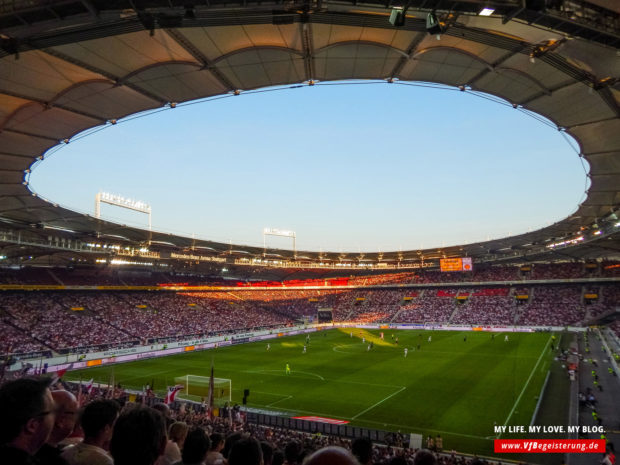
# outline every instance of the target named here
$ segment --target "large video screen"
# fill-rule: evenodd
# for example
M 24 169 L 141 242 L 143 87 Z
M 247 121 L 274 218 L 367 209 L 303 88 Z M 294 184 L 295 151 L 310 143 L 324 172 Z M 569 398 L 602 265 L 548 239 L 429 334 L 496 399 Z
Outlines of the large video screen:
M 464 258 L 454 258 L 440 259 L 440 268 L 442 272 L 468 271 L 473 271 L 472 261 L 472 257 L 466 257 Z

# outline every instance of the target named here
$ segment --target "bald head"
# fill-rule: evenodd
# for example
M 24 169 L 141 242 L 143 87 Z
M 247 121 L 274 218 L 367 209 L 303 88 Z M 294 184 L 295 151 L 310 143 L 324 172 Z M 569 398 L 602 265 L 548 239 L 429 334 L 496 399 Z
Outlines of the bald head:
M 51 392 L 56 408 L 56 416 L 53 429 L 47 442 L 51 445 L 55 446 L 71 434 L 74 429 L 77 417 L 78 404 L 74 395 L 66 390 L 56 390 Z
M 303 465 L 359 465 L 359 464 L 355 457 L 348 450 L 341 447 L 331 446 L 318 450 L 304 460 Z

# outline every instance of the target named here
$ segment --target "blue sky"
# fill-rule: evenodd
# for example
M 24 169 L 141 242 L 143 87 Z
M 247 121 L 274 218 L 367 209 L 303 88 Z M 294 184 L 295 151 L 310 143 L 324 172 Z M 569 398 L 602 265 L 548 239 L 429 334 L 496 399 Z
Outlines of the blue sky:
M 125 122 L 67 144 L 36 167 L 30 179 L 32 190 L 66 207 L 93 214 L 95 193 L 102 190 L 150 203 L 153 209 L 153 229 L 237 244 L 262 245 L 262 229 L 269 227 L 296 231 L 298 250 L 388 251 L 438 247 L 479 241 L 537 229 L 571 214 L 583 198 L 586 176 L 577 153 L 561 133 L 522 112 L 466 92 L 398 84 L 321 85 L 243 95 L 184 106 Z M 102 217 L 121 223 L 147 227 L 146 216 L 103 204 Z M 290 239 L 269 237 L 267 246 L 291 249 Z

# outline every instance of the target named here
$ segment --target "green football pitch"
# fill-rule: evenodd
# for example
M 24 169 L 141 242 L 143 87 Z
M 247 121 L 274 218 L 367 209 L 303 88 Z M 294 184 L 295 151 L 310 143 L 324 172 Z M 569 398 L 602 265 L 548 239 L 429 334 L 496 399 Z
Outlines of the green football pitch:
M 232 401 L 241 404 L 244 389 L 249 389 L 248 407 L 285 412 L 291 415 L 313 415 L 346 420 L 355 426 L 435 436 L 441 434 L 445 449 L 491 455 L 495 424 L 529 425 L 552 358 L 550 333 L 497 333 L 444 331 L 388 330 L 363 330 L 337 329 L 311 333 L 307 351 L 303 353 L 306 336 L 300 335 L 197 352 L 70 372 L 66 378 L 75 380 L 95 378 L 95 382 L 108 383 L 113 370 L 114 379 L 126 388 L 140 389 L 153 380 L 155 389 L 159 394 L 175 383 L 174 379 L 188 374 L 208 377 L 213 359 L 215 377 L 232 379 Z M 290 366 L 290 375 L 285 372 L 286 364 Z M 384 341 L 378 336 L 384 331 Z M 374 348 L 368 350 L 370 340 Z

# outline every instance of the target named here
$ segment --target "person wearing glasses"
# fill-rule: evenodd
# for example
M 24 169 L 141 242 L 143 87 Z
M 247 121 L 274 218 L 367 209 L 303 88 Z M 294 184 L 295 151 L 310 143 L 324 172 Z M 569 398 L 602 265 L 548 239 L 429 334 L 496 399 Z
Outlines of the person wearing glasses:
M 7 382 L 0 387 L 0 412 L 2 412 L 0 424 L 0 456 L 3 462 L 13 465 L 44 465 L 33 457 L 46 442 L 54 426 L 55 418 L 55 406 L 49 386 L 51 381 L 45 378 L 39 379 L 24 378 Z
M 52 395 L 56 408 L 55 423 L 47 441 L 37 452 L 36 457 L 41 463 L 52 465 L 67 465 L 67 462 L 60 456 L 64 448 L 59 444 L 73 432 L 77 419 L 78 404 L 75 396 L 71 393 L 65 390 L 53 390 Z

